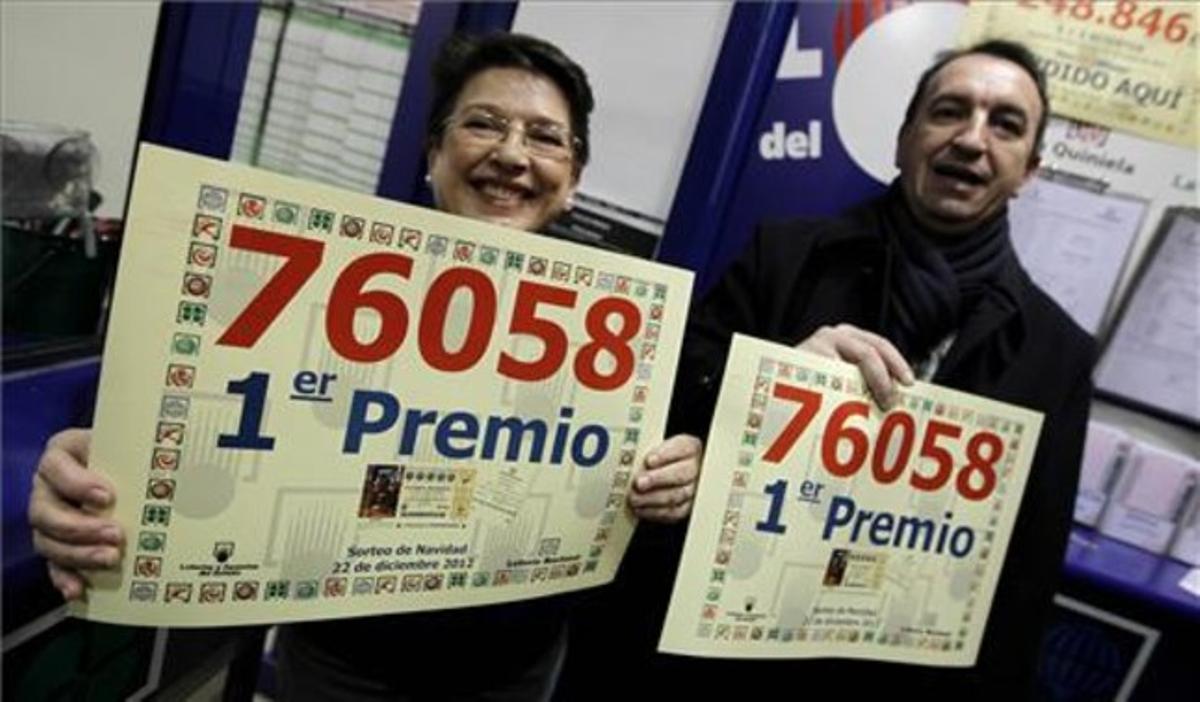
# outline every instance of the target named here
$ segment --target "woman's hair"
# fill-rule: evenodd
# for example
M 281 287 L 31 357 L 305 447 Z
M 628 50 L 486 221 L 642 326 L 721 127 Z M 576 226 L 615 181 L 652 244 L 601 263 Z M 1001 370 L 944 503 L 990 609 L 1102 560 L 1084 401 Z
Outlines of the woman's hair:
M 589 159 L 589 115 L 594 106 L 593 95 L 584 70 L 555 46 L 541 39 L 518 33 L 497 33 L 485 35 L 456 35 L 447 40 L 441 49 L 432 67 L 433 89 L 432 104 L 426 131 L 427 148 L 431 148 L 440 142 L 447 121 L 464 86 L 476 74 L 491 68 L 513 68 L 522 69 L 548 78 L 560 89 L 567 100 L 570 111 L 570 130 L 578 140 L 574 161 L 577 172 Z

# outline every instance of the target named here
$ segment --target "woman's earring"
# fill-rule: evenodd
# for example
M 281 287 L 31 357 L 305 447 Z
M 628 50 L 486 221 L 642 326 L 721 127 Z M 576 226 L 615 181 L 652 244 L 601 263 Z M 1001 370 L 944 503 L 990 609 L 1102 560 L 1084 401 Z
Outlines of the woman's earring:
M 424 182 L 427 187 L 431 187 L 433 182 L 431 174 L 426 173 L 424 177 Z

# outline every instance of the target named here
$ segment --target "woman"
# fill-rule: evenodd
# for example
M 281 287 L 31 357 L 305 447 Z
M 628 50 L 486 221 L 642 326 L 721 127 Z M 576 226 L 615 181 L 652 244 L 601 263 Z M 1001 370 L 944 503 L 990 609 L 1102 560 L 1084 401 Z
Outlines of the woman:
M 588 118 L 594 102 L 584 71 L 552 44 L 515 33 L 477 38 L 458 37 L 445 44 L 434 66 L 435 91 L 427 132 L 428 177 L 438 209 L 514 228 L 537 231 L 566 209 L 589 154 Z M 548 699 L 565 654 L 566 596 L 490 607 L 286 625 L 280 631 L 280 692 L 283 699 Z M 52 437 L 40 461 L 28 513 L 37 550 L 48 559 L 51 580 L 68 600 L 84 596 L 86 581 L 81 571 L 117 565 L 125 537 L 117 523 L 96 514 L 116 499 L 112 486 L 102 477 L 86 470 L 90 431 L 73 428 Z M 650 451 L 630 494 L 629 503 L 639 517 L 662 522 L 677 522 L 690 512 L 701 446 L 693 437 L 677 436 Z

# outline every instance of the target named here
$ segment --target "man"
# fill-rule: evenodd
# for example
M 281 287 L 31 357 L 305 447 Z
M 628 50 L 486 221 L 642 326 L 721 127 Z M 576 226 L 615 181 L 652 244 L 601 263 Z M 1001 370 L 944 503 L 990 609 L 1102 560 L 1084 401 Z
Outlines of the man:
M 993 40 L 943 57 L 921 77 L 898 137 L 895 160 L 901 174 L 884 196 L 832 220 L 796 221 L 762 227 L 746 252 L 692 315 L 675 396 L 674 430 L 702 435 L 707 431 L 731 335 L 738 332 L 789 344 L 858 364 L 876 401 L 885 408 L 892 402 L 896 382 L 907 384 L 915 377 L 1045 413 L 1045 422 L 988 621 L 978 662 L 972 669 L 941 668 L 858 661 L 716 661 L 654 655 L 649 673 L 675 692 L 686 686 L 715 700 L 722 691 L 792 689 L 796 694 L 888 688 L 901 695 L 933 693 L 930 699 L 957 699 L 959 694 L 1011 700 L 1026 699 L 1067 538 L 1090 399 L 1094 341 L 1028 279 L 1009 242 L 1006 204 L 1035 173 L 1048 109 L 1044 83 L 1031 54 L 1021 45 Z M 671 586 L 681 534 L 654 525 L 641 531 L 619 582 L 626 610 Z M 662 617 L 648 617 L 639 611 L 644 636 L 656 636 Z

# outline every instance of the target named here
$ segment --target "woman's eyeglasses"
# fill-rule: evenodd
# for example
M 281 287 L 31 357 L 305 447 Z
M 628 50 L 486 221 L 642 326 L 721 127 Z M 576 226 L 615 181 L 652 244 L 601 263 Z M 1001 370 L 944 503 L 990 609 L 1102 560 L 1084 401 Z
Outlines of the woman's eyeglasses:
M 567 129 L 560 124 L 549 122 L 536 122 L 526 123 L 490 110 L 473 109 L 447 119 L 447 125 L 455 127 L 465 137 L 484 146 L 494 146 L 507 140 L 511 131 L 515 128 L 520 132 L 522 145 L 531 156 L 556 161 L 570 161 L 580 144 L 578 138 L 571 135 Z M 521 126 L 513 126 L 519 122 Z

